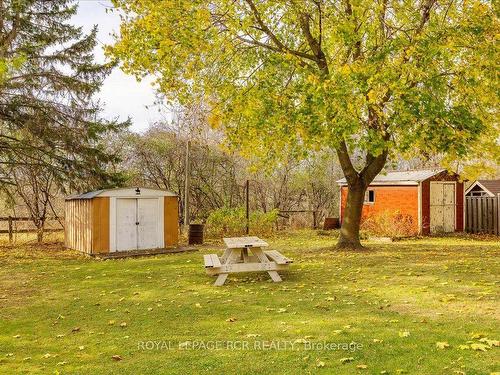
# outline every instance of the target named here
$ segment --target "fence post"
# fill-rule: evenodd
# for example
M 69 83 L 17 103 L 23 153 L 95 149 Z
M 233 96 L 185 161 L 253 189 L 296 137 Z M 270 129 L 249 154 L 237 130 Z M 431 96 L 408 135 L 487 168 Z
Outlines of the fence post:
M 496 235 L 500 235 L 500 192 L 497 196 L 496 203 Z
M 11 216 L 9 216 L 8 219 L 8 230 L 9 240 L 9 244 L 12 244 L 13 242 L 13 221 Z

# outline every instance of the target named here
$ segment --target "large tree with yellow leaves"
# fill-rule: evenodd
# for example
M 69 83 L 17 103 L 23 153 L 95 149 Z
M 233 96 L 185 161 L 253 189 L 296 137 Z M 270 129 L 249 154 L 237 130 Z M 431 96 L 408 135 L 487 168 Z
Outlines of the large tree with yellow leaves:
M 335 149 L 350 188 L 338 247 L 358 248 L 361 211 L 367 186 L 383 168 L 391 154 L 443 153 L 449 161 L 464 158 L 477 146 L 479 140 L 491 140 L 489 150 L 499 151 L 494 141 L 498 134 L 497 112 L 498 98 L 497 42 L 499 25 L 493 2 L 476 0 L 467 1 L 407 0 L 194 0 L 190 1 L 114 0 L 115 5 L 123 12 L 120 37 L 109 52 L 122 62 L 123 70 L 140 76 L 153 73 L 158 79 L 158 88 L 168 99 L 182 103 L 195 100 L 208 103 L 212 125 L 223 129 L 231 146 L 264 162 L 279 160 L 290 155 L 300 157 L 310 151 L 330 147 Z M 362 160 L 353 160 L 354 149 L 363 155 Z

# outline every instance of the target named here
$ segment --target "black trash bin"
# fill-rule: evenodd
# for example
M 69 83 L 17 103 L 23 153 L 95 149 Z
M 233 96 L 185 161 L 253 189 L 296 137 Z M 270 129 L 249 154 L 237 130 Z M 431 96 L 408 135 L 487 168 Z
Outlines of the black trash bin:
M 204 225 L 202 224 L 190 224 L 189 226 L 188 241 L 189 245 L 199 244 L 203 244 L 203 237 Z
M 330 230 L 340 228 L 340 225 L 339 218 L 327 217 L 324 221 L 324 230 Z

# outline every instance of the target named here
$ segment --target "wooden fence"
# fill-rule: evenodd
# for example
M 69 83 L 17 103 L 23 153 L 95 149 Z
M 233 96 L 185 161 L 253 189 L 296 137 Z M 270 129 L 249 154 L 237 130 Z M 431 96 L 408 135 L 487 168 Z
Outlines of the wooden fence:
M 500 235 L 500 194 L 496 197 L 466 197 L 465 214 L 465 228 L 468 233 L 484 233 Z
M 6 217 L 0 217 L 0 222 L 8 222 L 8 229 L 0 229 L 0 234 L 8 233 L 9 237 L 9 242 L 13 243 L 13 237 L 14 233 L 29 233 L 33 232 L 33 233 L 37 232 L 37 228 L 17 228 L 13 223 L 22 222 L 27 222 L 32 223 L 32 219 L 29 217 L 15 217 L 10 216 Z M 65 230 L 61 227 L 59 228 L 45 228 L 43 232 L 53 232 Z M 53 221 L 58 221 L 59 218 L 62 222 L 64 218 L 50 217 L 46 219 L 46 222 Z
M 318 222 L 318 215 L 319 211 L 315 210 L 281 210 L 278 212 L 278 216 L 285 219 L 289 220 L 290 219 L 292 214 L 309 213 L 313 214 L 312 215 L 312 227 L 313 229 L 317 229 L 318 225 L 317 220 Z

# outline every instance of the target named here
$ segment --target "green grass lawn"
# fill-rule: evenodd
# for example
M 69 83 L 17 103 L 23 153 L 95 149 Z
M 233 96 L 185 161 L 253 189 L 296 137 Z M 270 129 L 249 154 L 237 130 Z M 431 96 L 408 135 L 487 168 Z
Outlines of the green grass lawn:
M 283 283 L 272 283 L 266 274 L 245 274 L 230 278 L 224 287 L 212 287 L 213 278 L 204 273 L 202 254 L 215 251 L 205 246 L 199 252 L 131 259 L 100 261 L 86 258 L 54 244 L 41 249 L 27 245 L 0 249 L 0 373 L 21 373 L 140 374 L 144 373 L 277 374 L 325 373 L 333 374 L 489 374 L 499 371 L 500 314 L 498 301 L 500 244 L 497 239 L 429 238 L 389 243 L 366 243 L 371 250 L 364 252 L 338 252 L 330 250 L 336 239 L 311 231 L 300 231 L 269 239 L 270 245 L 295 260 L 290 270 L 282 273 Z

